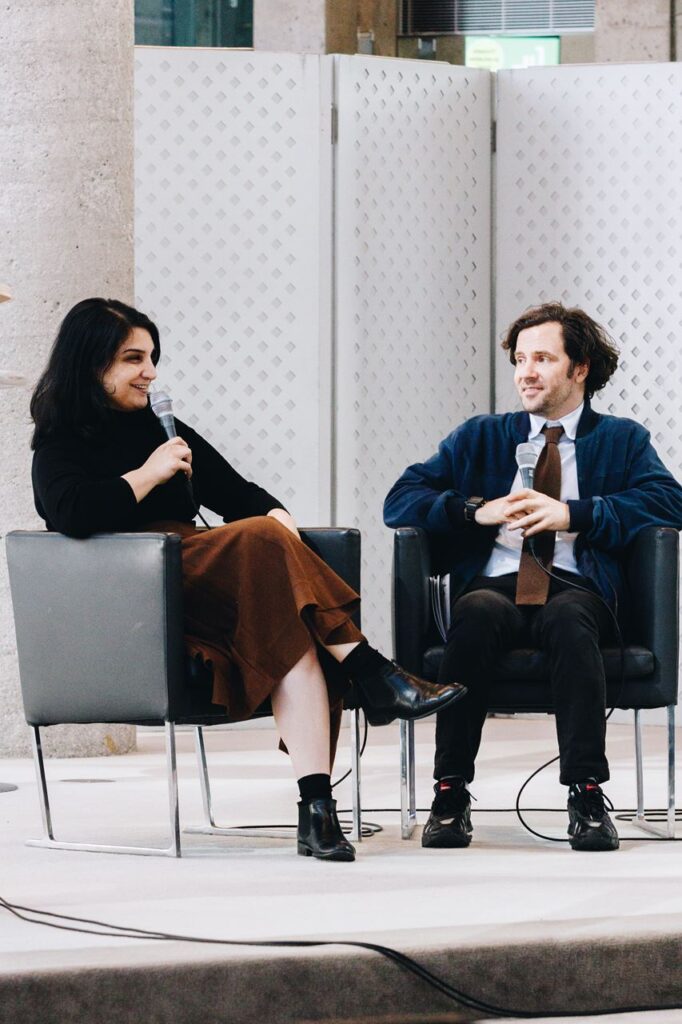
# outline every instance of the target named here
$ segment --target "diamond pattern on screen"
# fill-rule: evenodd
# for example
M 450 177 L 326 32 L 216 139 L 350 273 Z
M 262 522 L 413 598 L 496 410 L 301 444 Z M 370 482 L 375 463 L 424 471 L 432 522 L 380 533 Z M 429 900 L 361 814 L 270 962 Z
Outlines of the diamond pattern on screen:
M 390 584 L 393 535 L 382 522 L 382 504 L 388 489 L 408 464 L 428 457 L 456 424 L 472 414 L 490 411 L 490 214 L 490 79 L 487 72 L 425 62 L 355 57 L 337 57 L 337 100 L 339 115 L 336 179 L 337 407 L 337 521 L 361 527 L 363 542 L 363 626 L 374 642 L 390 645 Z
M 321 163 L 322 134 L 319 58 L 284 54 L 226 52 L 217 49 L 137 48 L 136 59 L 136 302 L 160 324 L 163 356 L 158 384 L 170 390 L 176 411 L 213 443 L 242 473 L 270 490 L 306 525 L 329 521 L 329 383 L 322 374 L 330 339 L 328 285 L 319 286 L 325 263 L 320 227 L 322 178 Z
M 619 369 L 594 404 L 599 410 L 633 417 L 648 427 L 660 456 L 677 476 L 682 477 L 682 443 L 680 417 L 682 366 L 682 180 L 678 169 L 682 144 L 682 65 L 666 64 L 553 68 L 500 72 L 498 78 L 497 236 L 498 266 L 496 297 L 498 338 L 519 312 L 537 302 L 556 298 L 582 307 L 609 330 L 622 352 Z M 498 349 L 496 374 L 497 410 L 519 407 L 507 356 Z
M 682 149 L 682 65 L 672 64 L 548 68 L 498 73 L 497 239 L 496 334 L 499 340 L 506 326 L 526 307 L 552 298 L 581 307 L 607 328 L 621 350 L 620 365 L 610 383 L 593 399 L 596 410 L 634 418 L 650 430 L 653 446 L 678 480 L 682 478 L 682 218 L 682 179 L 679 172 Z M 498 347 L 496 358 L 496 409 L 518 408 L 509 360 Z

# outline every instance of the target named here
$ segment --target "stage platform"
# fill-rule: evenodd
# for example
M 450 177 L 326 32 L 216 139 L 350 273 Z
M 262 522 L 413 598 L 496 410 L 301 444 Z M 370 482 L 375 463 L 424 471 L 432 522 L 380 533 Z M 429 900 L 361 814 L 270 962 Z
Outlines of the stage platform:
M 0 761 L 0 778 L 19 787 L 0 796 L 0 896 L 16 904 L 153 931 L 229 940 L 333 939 L 381 943 L 406 953 L 466 994 L 504 1010 L 566 1015 L 634 1007 L 659 1008 L 658 1014 L 639 1012 L 622 1019 L 644 1024 L 682 1022 L 682 1011 L 662 1009 L 682 1005 L 682 845 L 663 841 L 633 842 L 644 834 L 620 822 L 621 850 L 607 854 L 578 854 L 563 844 L 539 840 L 524 831 L 512 811 L 517 788 L 529 772 L 555 752 L 553 719 L 493 719 L 487 725 L 474 792 L 474 844 L 465 851 L 422 851 L 418 833 L 409 841 L 401 841 L 398 814 L 398 728 L 372 729 L 362 766 L 365 816 L 384 830 L 360 843 L 355 864 L 322 863 L 296 855 L 294 839 L 234 839 L 186 835 L 182 860 L 57 851 L 24 847 L 24 839 L 41 834 L 33 770 L 30 761 Z M 462 1009 L 403 968 L 372 952 L 340 946 L 301 949 L 211 945 L 78 934 L 23 922 L 0 909 L 0 1024 L 223 1024 L 311 1022 L 406 1024 L 493 1019 L 493 1013 Z M 56 834 L 65 839 L 154 844 L 164 839 L 166 797 L 162 733 L 141 730 L 138 753 L 118 758 L 50 760 Z M 225 824 L 294 823 L 296 790 L 271 729 L 250 727 L 208 733 L 207 744 L 217 811 Z M 608 729 L 612 780 L 606 789 L 618 809 L 634 807 L 633 729 L 616 724 Z M 200 817 L 200 795 L 191 733 L 178 739 L 182 824 L 196 824 Z M 644 728 L 648 805 L 664 806 L 664 728 Z M 566 794 L 550 767 L 523 794 L 527 808 L 563 808 Z M 433 724 L 417 725 L 419 807 L 430 804 Z M 565 837 L 566 812 L 534 811 L 527 814 L 534 828 Z M 346 769 L 348 734 L 343 730 L 337 775 Z M 346 782 L 339 789 L 340 807 L 351 806 Z

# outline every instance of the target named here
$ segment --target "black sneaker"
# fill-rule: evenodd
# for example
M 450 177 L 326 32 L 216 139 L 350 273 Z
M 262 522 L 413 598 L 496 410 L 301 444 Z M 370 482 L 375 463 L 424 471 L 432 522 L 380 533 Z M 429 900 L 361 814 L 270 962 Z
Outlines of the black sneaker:
M 434 789 L 436 793 L 429 817 L 422 833 L 421 846 L 429 848 L 459 848 L 466 847 L 471 843 L 472 828 L 470 811 L 471 805 L 471 798 L 464 779 L 455 778 L 436 783 Z
M 606 809 L 613 810 L 613 804 L 604 794 L 595 780 L 589 780 L 585 783 L 570 785 L 568 801 L 569 827 L 570 845 L 575 850 L 596 851 L 617 849 L 619 845 L 619 837 Z

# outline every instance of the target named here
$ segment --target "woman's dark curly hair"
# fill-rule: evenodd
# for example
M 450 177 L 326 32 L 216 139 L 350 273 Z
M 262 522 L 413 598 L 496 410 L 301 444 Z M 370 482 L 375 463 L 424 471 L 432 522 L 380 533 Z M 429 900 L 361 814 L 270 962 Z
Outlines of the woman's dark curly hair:
M 159 333 L 155 324 L 144 314 L 123 302 L 96 297 L 81 301 L 69 311 L 61 324 L 44 372 L 37 384 L 31 399 L 30 410 L 35 426 L 32 442 L 33 448 L 60 429 L 66 427 L 86 436 L 96 432 L 110 414 L 110 404 L 102 386 L 102 377 L 114 360 L 119 349 L 136 326 L 149 332 L 153 345 L 152 361 L 157 365 L 160 355 Z
M 588 399 L 604 387 L 617 368 L 619 352 L 613 340 L 606 331 L 582 310 L 578 308 L 567 308 L 557 302 L 550 302 L 527 310 L 510 326 L 501 347 L 509 352 L 510 362 L 515 365 L 515 351 L 519 333 L 528 328 L 548 322 L 556 322 L 561 324 L 565 350 L 571 362 L 570 377 L 576 365 L 589 364 L 589 370 L 585 383 L 585 394 Z

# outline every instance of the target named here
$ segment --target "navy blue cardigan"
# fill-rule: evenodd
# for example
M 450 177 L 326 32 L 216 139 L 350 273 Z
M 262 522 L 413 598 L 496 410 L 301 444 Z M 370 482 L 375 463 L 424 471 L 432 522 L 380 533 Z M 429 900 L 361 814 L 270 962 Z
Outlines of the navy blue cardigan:
M 650 442 L 649 432 L 633 420 L 596 413 L 586 401 L 576 435 L 576 459 L 580 500 L 569 501 L 571 531 L 578 532 L 574 551 L 580 573 L 594 582 L 602 596 L 617 609 L 622 620 L 627 622 L 627 599 L 622 560 L 623 551 L 645 525 L 658 525 L 682 529 L 682 488 L 660 460 Z M 482 527 L 464 522 L 464 501 L 473 494 L 491 500 L 508 494 L 517 470 L 515 455 L 517 445 L 529 437 L 529 416 L 524 412 L 480 416 L 468 420 L 441 442 L 437 453 L 425 462 L 409 466 L 391 489 L 384 503 L 384 517 L 387 527 L 417 526 L 442 539 L 455 595 L 462 591 L 471 579 L 482 571 L 492 551 L 498 527 Z

